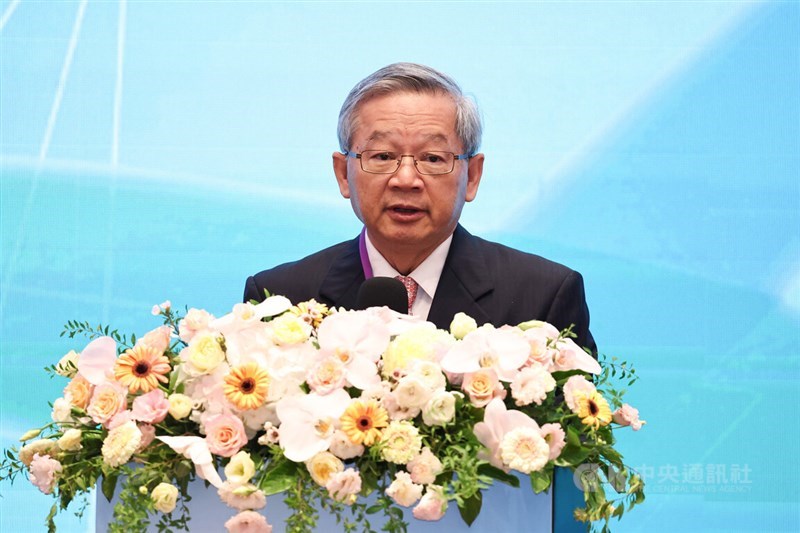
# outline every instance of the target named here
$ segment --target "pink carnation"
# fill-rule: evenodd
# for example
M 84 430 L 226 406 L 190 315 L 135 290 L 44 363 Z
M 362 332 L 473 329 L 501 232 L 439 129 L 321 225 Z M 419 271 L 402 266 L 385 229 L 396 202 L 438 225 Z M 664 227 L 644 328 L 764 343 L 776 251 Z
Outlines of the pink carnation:
M 132 419 L 149 424 L 154 424 L 162 422 L 167 416 L 169 409 L 169 403 L 164 392 L 160 389 L 155 389 L 134 399 L 132 407 Z
M 210 453 L 224 457 L 231 457 L 237 453 L 247 442 L 244 426 L 241 420 L 237 417 L 229 413 L 224 413 L 210 416 L 205 422 L 206 440 Z
M 31 482 L 44 494 L 50 494 L 55 486 L 56 479 L 56 475 L 61 472 L 63 468 L 60 462 L 52 458 L 48 455 L 41 455 L 35 453 L 29 467 L 29 477 Z
M 638 431 L 646 422 L 639 419 L 639 411 L 628 404 L 623 404 L 620 408 L 615 411 L 612 416 L 614 422 L 622 426 L 630 426 L 634 431 Z
M 553 460 L 558 457 L 566 444 L 565 437 L 565 433 L 559 424 L 555 423 L 549 423 L 541 426 L 541 434 L 547 443 L 550 449 L 548 460 Z
M 268 524 L 264 516 L 254 511 L 243 511 L 232 517 L 224 524 L 229 533 L 272 533 L 272 526 Z
M 151 425 L 147 424 L 140 424 L 137 426 L 140 431 L 142 435 L 141 441 L 135 453 L 139 453 L 145 449 L 150 445 L 155 438 L 155 427 Z

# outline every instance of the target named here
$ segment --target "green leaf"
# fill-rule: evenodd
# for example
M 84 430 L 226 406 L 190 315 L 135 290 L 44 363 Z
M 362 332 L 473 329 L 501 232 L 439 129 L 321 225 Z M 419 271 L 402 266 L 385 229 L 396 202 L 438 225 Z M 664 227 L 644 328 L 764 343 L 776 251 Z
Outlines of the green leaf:
M 296 481 L 297 473 L 297 465 L 285 459 L 281 459 L 273 462 L 267 469 L 259 484 L 259 488 L 268 496 L 283 492 L 293 487 Z
M 483 464 L 478 467 L 478 472 L 479 474 L 488 476 L 494 479 L 505 483 L 513 487 L 518 488 L 520 485 L 519 478 L 487 463 L 488 464 Z
M 482 493 L 478 490 L 471 498 L 464 500 L 463 504 L 459 506 L 459 511 L 461 516 L 465 523 L 469 526 L 474 522 L 480 512 L 482 505 Z
M 383 510 L 384 506 L 379 504 L 375 504 L 367 508 L 366 511 L 367 514 L 375 514 L 380 511 Z
M 103 494 L 106 498 L 108 502 L 111 502 L 113 498 L 116 486 L 117 481 L 119 476 L 118 474 L 109 474 L 104 476 L 102 481 L 101 488 Z
M 54 517 L 56 516 L 58 509 L 57 504 L 53 504 L 46 518 L 46 524 L 48 528 L 48 533 L 56 533 L 56 526 L 54 521 Z
M 531 486 L 535 494 L 539 494 L 547 490 L 550 486 L 552 482 L 552 475 L 546 471 L 540 471 L 536 472 L 531 472 L 530 477 Z

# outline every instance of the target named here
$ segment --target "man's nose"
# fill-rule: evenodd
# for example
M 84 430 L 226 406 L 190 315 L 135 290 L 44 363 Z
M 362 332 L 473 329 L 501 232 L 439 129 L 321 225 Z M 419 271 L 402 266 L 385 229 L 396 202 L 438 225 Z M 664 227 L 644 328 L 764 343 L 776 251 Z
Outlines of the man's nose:
M 415 156 L 411 154 L 403 154 L 399 156 L 400 163 L 398 168 L 392 176 L 396 181 L 398 185 L 411 186 L 419 187 L 422 178 L 417 169 Z M 406 162 L 406 158 L 410 159 Z

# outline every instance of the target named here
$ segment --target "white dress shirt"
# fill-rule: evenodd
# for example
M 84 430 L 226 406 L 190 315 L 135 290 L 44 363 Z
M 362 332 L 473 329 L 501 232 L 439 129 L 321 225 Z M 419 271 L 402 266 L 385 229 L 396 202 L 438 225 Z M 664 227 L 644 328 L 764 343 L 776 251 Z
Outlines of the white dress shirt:
M 413 271 L 407 275 L 416 281 L 419 287 L 416 298 L 411 309 L 411 315 L 419 317 L 425 320 L 427 319 L 443 268 L 452 240 L 452 234 L 444 241 Z M 374 276 L 394 277 L 402 275 L 392 267 L 370 241 L 368 232 L 365 232 L 365 240 L 367 252 Z

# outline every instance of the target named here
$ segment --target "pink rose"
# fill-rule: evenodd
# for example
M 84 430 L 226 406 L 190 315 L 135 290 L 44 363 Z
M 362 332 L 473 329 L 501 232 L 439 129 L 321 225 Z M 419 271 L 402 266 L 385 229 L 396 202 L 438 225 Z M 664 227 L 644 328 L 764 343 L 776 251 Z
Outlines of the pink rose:
M 209 449 L 213 454 L 225 457 L 231 457 L 237 453 L 247 442 L 244 426 L 241 420 L 237 417 L 229 413 L 222 413 L 210 417 L 205 421 L 206 441 Z
M 228 533 L 272 533 L 272 526 L 268 524 L 264 516 L 254 511 L 242 511 L 224 523 Z
M 137 345 L 145 345 L 154 349 L 160 353 L 164 353 L 169 348 L 170 344 L 172 329 L 167 326 L 161 326 L 153 330 L 152 330 L 137 340 Z
M 442 492 L 441 487 L 434 485 L 430 485 L 425 494 L 417 505 L 413 510 L 413 516 L 419 520 L 434 521 L 440 520 L 444 515 L 447 509 L 448 505 L 447 501 Z
M 638 431 L 646 422 L 639 419 L 639 411 L 628 404 L 624 404 L 612 414 L 613 421 L 622 426 L 630 426 L 634 431 Z
M 87 409 L 87 412 L 94 422 L 107 426 L 108 422 L 118 413 L 125 410 L 127 406 L 127 400 L 128 388 L 116 382 L 106 381 L 95 387 Z
M 541 426 L 541 434 L 547 443 L 550 449 L 548 460 L 553 460 L 558 457 L 566 444 L 565 437 L 565 433 L 559 424 L 555 423 L 549 423 Z
M 164 392 L 160 389 L 155 389 L 134 399 L 132 407 L 132 419 L 149 424 L 156 424 L 162 422 L 166 417 L 168 413 L 170 404 Z
M 41 455 L 35 453 L 29 467 L 29 477 L 31 482 L 43 493 L 49 495 L 52 491 L 55 485 L 56 479 L 56 475 L 61 472 L 63 468 L 60 462 L 52 458 L 48 455 Z
M 504 399 L 506 395 L 506 391 L 500 382 L 497 374 L 492 368 L 485 368 L 475 372 L 465 373 L 461 387 L 469 398 L 471 404 L 477 407 L 485 407 L 492 399 L 496 397 Z

